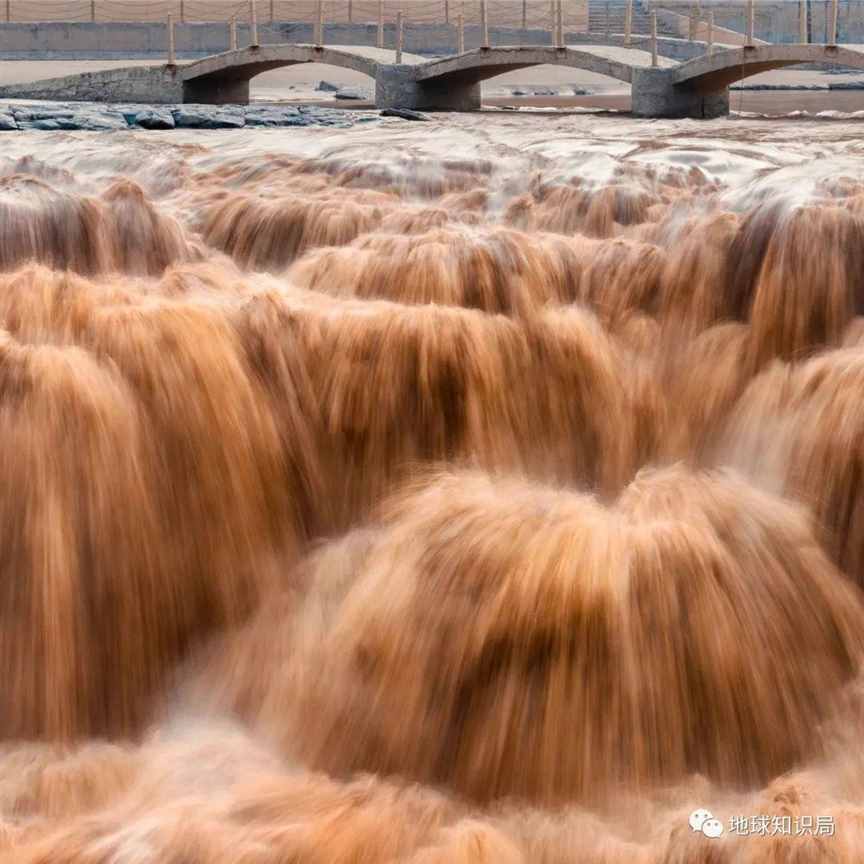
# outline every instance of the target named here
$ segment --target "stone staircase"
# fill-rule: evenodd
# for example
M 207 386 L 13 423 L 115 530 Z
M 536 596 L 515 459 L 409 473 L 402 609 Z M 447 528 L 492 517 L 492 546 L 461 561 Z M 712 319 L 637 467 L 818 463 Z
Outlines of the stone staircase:
M 650 36 L 652 6 L 658 10 L 658 36 L 680 39 L 697 38 L 705 39 L 705 17 L 692 20 L 695 27 L 691 32 L 691 20 L 688 14 L 692 6 L 686 3 L 660 2 L 655 5 L 648 0 L 633 0 L 632 33 L 637 36 Z M 615 35 L 624 34 L 627 0 L 588 0 L 588 32 L 595 36 L 602 36 L 607 33 Z M 726 21 L 726 27 L 715 25 L 714 38 L 716 43 L 744 44 L 745 39 L 743 19 L 739 16 L 738 20 Z M 760 40 L 756 38 L 755 43 L 760 44 Z
M 588 21 L 588 32 L 595 35 L 612 34 L 623 34 L 625 29 L 625 21 L 627 4 L 626 0 L 589 0 Z M 650 13 L 646 4 L 637 0 L 633 3 L 632 34 L 645 35 L 650 35 Z M 666 24 L 658 17 L 658 35 L 674 37 L 679 35 L 672 27 Z

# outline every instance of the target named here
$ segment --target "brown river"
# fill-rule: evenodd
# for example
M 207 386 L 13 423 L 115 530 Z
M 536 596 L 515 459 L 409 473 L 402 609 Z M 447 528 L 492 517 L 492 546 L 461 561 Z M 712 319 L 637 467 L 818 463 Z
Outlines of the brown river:
M 864 140 L 852 119 L 645 121 L 606 115 L 517 112 L 303 129 L 217 132 L 23 133 L 2 138 L 0 174 L 0 862 L 29 864 L 853 864 L 864 854 Z

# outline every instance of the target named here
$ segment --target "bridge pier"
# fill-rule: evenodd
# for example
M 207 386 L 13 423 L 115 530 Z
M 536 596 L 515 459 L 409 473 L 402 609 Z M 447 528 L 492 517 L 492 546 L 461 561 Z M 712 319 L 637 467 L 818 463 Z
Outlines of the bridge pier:
M 375 79 L 376 89 L 375 105 L 378 109 L 393 108 L 405 108 L 426 110 L 465 111 L 479 110 L 481 106 L 481 85 L 474 81 L 461 80 L 449 78 L 445 81 L 418 81 L 415 76 L 415 67 L 408 65 L 382 65 L 377 68 Z
M 250 98 L 250 79 L 216 76 L 210 76 L 183 81 L 183 103 L 218 105 L 227 104 L 249 104 Z
M 709 90 L 687 83 L 675 83 L 675 73 L 673 69 L 635 67 L 633 71 L 631 90 L 631 110 L 635 116 L 649 118 L 682 118 L 711 119 L 728 116 L 730 108 L 728 85 Z

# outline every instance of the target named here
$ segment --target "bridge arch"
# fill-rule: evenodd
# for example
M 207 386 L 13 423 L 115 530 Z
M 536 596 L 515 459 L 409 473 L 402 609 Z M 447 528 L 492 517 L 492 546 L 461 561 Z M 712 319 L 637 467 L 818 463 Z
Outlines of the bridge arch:
M 354 70 L 375 79 L 380 64 L 374 59 L 360 54 L 322 46 L 283 44 L 271 44 L 237 50 L 210 56 L 182 67 L 183 102 L 196 102 L 210 104 L 249 103 L 249 83 L 252 78 L 268 70 L 306 63 L 318 63 Z
M 394 88 L 392 92 L 379 74 L 378 105 L 395 104 L 396 99 L 409 100 L 414 107 L 449 110 L 475 110 L 481 107 L 481 82 L 511 71 L 542 65 L 568 67 L 612 78 L 628 84 L 632 84 L 634 69 L 650 63 L 650 55 L 638 50 L 627 50 L 627 63 L 609 56 L 610 49 L 600 46 L 585 46 L 585 50 L 544 46 L 522 46 L 479 49 L 453 56 L 416 65 L 413 69 L 413 79 L 410 84 Z M 663 65 L 671 65 L 671 61 L 664 59 Z
M 613 78 L 628 84 L 632 82 L 633 65 L 604 57 L 599 53 L 590 51 L 539 46 L 535 47 L 504 47 L 474 50 L 458 55 L 424 63 L 416 67 L 416 80 L 422 84 L 437 84 L 452 83 L 458 85 L 474 85 L 507 72 L 539 65 L 552 65 L 574 68 Z
M 676 86 L 686 86 L 702 92 L 717 92 L 742 79 L 770 70 L 806 63 L 834 64 L 864 70 L 864 52 L 836 46 L 808 44 L 774 44 L 719 51 L 711 55 L 705 55 L 678 65 L 673 71 L 673 81 Z

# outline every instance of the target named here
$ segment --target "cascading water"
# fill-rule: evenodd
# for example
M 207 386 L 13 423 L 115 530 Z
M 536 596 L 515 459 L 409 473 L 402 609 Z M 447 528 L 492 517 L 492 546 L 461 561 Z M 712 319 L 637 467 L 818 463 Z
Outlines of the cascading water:
M 652 124 L 650 140 L 629 120 L 552 120 L 543 133 L 514 119 L 478 117 L 422 125 L 393 145 L 380 129 L 237 133 L 170 139 L 107 135 L 98 161 L 87 136 L 18 137 L 0 167 L 0 862 L 35 864 L 569 862 L 858 862 L 864 849 L 864 765 L 860 745 L 864 646 L 862 434 L 864 277 L 864 177 L 853 161 L 858 132 L 840 123 L 818 133 L 834 153 L 821 178 L 790 191 L 800 171 L 770 123 Z M 706 836 L 686 824 L 698 805 L 719 814 L 833 818 L 834 836 Z

